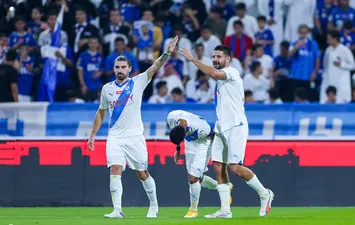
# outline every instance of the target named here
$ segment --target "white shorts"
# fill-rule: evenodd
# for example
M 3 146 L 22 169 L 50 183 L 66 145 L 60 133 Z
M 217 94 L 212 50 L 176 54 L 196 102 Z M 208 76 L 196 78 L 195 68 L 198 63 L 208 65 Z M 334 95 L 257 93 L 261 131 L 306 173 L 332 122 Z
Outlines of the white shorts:
M 185 156 L 186 166 L 188 174 L 189 174 L 197 178 L 202 178 L 204 172 L 208 171 L 207 165 L 211 157 L 211 142 L 212 141 L 208 140 L 206 142 L 202 143 L 186 143 L 185 141 Z
M 113 165 L 121 165 L 124 171 L 127 161 L 129 166 L 132 170 L 143 171 L 147 170 L 148 162 L 148 157 L 146 143 L 144 135 L 137 135 L 139 136 L 125 137 L 120 138 L 118 137 L 108 137 L 106 145 L 106 149 L 107 165 L 108 168 Z
M 236 126 L 222 133 L 216 133 L 212 145 L 212 160 L 218 162 L 229 164 L 238 164 L 242 165 L 244 162 L 245 151 L 248 135 L 248 125 L 243 125 L 241 126 Z

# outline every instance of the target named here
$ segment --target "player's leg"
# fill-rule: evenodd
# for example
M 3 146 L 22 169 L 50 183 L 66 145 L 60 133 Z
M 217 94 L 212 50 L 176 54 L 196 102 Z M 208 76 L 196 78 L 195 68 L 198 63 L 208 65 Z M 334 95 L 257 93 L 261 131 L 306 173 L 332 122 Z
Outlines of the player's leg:
M 213 141 L 212 146 L 212 156 L 213 166 L 218 184 L 217 186 L 217 190 L 219 194 L 221 202 L 221 209 L 216 212 L 217 213 L 207 215 L 204 217 L 209 218 L 232 218 L 232 214 L 230 210 L 230 186 L 228 174 L 227 169 L 227 162 L 228 156 L 224 137 L 220 134 L 216 134 Z
M 110 170 L 110 189 L 113 206 L 114 209 L 112 213 L 104 215 L 105 218 L 123 218 L 124 216 L 122 212 L 122 204 L 121 204 L 123 189 L 121 178 L 122 176 L 122 171 L 124 171 L 126 162 L 123 150 L 120 146 L 120 140 L 116 138 L 108 138 L 106 147 L 107 165 Z
M 128 164 L 130 168 L 136 171 L 138 177 L 141 181 L 144 188 L 150 201 L 150 205 L 147 217 L 154 218 L 158 216 L 158 204 L 156 192 L 156 185 L 154 180 L 152 176 L 148 173 L 147 169 L 148 163 L 148 156 L 146 144 L 145 139 L 143 135 L 138 135 L 140 136 L 128 137 L 126 139 L 126 151 L 125 151 Z
M 217 190 L 218 182 L 212 178 L 206 175 L 203 175 L 203 177 L 199 179 L 200 183 L 201 183 L 201 187 L 206 188 L 212 190 Z M 204 172 L 207 172 L 208 170 L 207 166 L 211 158 L 212 150 L 212 141 L 208 141 L 208 148 L 206 156 L 204 157 L 205 159 L 204 165 L 205 169 Z
M 264 216 L 269 212 L 274 195 L 272 191 L 268 189 L 266 189 L 258 179 L 256 175 L 248 168 L 243 166 L 245 153 L 246 144 L 247 142 L 248 130 L 247 126 L 239 126 L 232 129 L 225 134 L 228 140 L 228 146 L 230 146 L 229 151 L 229 157 L 228 161 L 231 172 L 237 175 L 246 181 L 246 183 L 256 191 L 260 197 L 261 201 L 260 216 Z

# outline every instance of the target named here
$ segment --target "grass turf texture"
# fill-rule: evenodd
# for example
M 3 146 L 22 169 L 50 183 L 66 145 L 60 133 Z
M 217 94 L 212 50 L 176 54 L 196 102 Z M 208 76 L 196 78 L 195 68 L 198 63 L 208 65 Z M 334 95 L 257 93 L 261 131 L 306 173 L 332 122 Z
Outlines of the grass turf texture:
M 159 218 L 155 219 L 149 219 L 145 218 L 148 208 L 141 207 L 129 208 L 124 208 L 125 219 L 104 219 L 103 215 L 112 211 L 112 208 L 71 208 L 0 208 L 0 225 L 63 225 L 109 225 L 113 224 L 136 225 L 153 225 L 192 224 L 200 224 L 215 225 L 219 224 L 228 225 L 243 225 L 245 224 L 256 225 L 260 224 L 265 225 L 328 225 L 350 225 L 355 224 L 355 208 L 282 208 L 274 207 L 267 216 L 262 218 L 258 216 L 259 208 L 249 207 L 232 207 L 233 219 L 205 219 L 204 215 L 215 212 L 218 208 L 207 207 L 199 208 L 199 217 L 194 219 L 184 219 L 183 217 L 189 208 L 180 208 L 170 207 L 160 208 L 159 213 Z

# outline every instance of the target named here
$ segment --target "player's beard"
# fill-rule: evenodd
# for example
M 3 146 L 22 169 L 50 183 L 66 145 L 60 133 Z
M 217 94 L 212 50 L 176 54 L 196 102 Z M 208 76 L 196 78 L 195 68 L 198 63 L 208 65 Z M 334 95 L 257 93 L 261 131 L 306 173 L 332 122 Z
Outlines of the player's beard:
M 226 63 L 225 62 L 221 62 L 221 63 L 217 61 L 214 61 L 213 64 L 214 68 L 217 69 L 223 69 L 226 65 Z
M 117 80 L 118 80 L 122 81 L 126 79 L 128 75 L 121 73 L 117 73 L 116 76 Z

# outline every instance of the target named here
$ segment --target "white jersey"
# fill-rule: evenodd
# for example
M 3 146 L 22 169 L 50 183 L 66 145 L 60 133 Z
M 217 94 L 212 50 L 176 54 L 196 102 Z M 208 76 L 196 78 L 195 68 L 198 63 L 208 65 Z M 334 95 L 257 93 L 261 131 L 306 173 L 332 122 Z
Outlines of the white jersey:
M 128 79 L 125 83 L 121 84 L 117 84 L 116 81 L 110 82 L 104 85 L 101 92 L 100 109 L 109 109 L 110 116 L 109 129 L 108 136 L 125 137 L 140 135 L 143 135 L 144 129 L 141 116 L 141 111 L 142 95 L 145 88 L 149 84 L 150 80 L 147 80 L 147 73 L 145 72 Z
M 167 121 L 168 124 L 171 129 L 178 125 L 178 121 L 181 119 L 186 120 L 187 124 L 187 128 L 186 133 L 185 142 L 193 142 L 198 143 L 203 142 L 210 139 L 211 135 L 212 135 L 213 131 L 212 127 L 201 117 L 191 113 L 181 110 L 174 110 L 168 114 Z
M 237 69 L 231 67 L 227 67 L 222 69 L 227 75 L 227 80 L 218 80 L 215 91 L 215 99 L 217 119 L 216 124 L 216 132 L 221 133 L 226 131 L 235 126 L 247 125 L 247 119 L 245 114 L 244 105 L 244 93 L 243 82 Z

